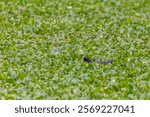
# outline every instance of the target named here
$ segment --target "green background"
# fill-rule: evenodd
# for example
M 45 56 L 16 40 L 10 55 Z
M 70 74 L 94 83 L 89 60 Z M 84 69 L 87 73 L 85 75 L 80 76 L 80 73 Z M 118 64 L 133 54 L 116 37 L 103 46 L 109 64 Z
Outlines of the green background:
M 98 99 L 150 99 L 150 0 L 4 0 L 0 2 L 0 99 Z M 110 59 L 114 60 L 113 64 L 101 65 L 92 63 L 88 64 L 83 61 L 84 56 L 88 56 L 93 60 L 105 61 Z

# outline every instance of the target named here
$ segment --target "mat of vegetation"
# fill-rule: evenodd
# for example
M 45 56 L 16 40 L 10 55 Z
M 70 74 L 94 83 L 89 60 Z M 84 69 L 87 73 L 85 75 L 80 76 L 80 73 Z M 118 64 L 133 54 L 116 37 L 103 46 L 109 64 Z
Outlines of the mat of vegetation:
M 150 0 L 29 0 L 4 0 L 0 2 L 0 99 L 150 99 L 150 6 Z M 86 56 L 90 57 L 93 60 L 103 61 L 113 59 L 113 64 L 100 65 L 95 63 L 87 63 L 82 60 Z

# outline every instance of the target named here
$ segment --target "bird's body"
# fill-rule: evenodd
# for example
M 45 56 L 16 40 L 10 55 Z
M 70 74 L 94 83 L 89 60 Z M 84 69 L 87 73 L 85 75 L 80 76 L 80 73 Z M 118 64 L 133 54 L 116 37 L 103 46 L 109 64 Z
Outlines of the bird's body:
M 98 61 L 97 62 L 97 63 L 102 64 L 110 64 L 108 63 L 112 64 L 113 61 L 111 60 L 107 60 L 109 61 L 100 61 L 102 62 Z
M 112 64 L 113 60 L 109 60 L 107 61 L 95 61 L 99 64 L 110 64 L 108 63 Z M 92 62 L 90 58 L 86 57 L 84 57 L 84 61 L 89 63 Z

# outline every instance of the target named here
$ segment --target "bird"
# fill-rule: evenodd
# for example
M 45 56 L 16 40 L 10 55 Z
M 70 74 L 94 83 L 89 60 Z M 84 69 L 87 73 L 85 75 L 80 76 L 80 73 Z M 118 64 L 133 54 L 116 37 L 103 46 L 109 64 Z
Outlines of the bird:
M 84 56 L 84 61 L 89 63 L 92 62 L 90 59 L 91 58 L 85 57 Z
M 106 61 L 95 61 L 96 63 L 101 64 L 110 64 L 108 63 L 112 64 L 113 62 L 113 60 L 108 60 Z M 88 57 L 86 57 L 88 56 L 84 57 L 84 61 L 88 63 L 95 62 L 93 61 Z

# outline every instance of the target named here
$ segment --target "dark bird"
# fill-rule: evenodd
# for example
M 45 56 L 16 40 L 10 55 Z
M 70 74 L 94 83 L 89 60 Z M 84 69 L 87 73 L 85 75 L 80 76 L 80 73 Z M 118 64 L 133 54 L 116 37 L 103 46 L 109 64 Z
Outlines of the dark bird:
M 112 64 L 113 60 L 110 60 L 106 61 L 96 61 L 96 63 L 101 64 L 110 64 L 108 63 Z M 84 61 L 88 63 L 92 62 L 90 58 L 86 57 L 84 57 Z
M 92 62 L 90 59 L 91 58 L 85 57 L 84 56 L 84 61 L 89 63 Z

